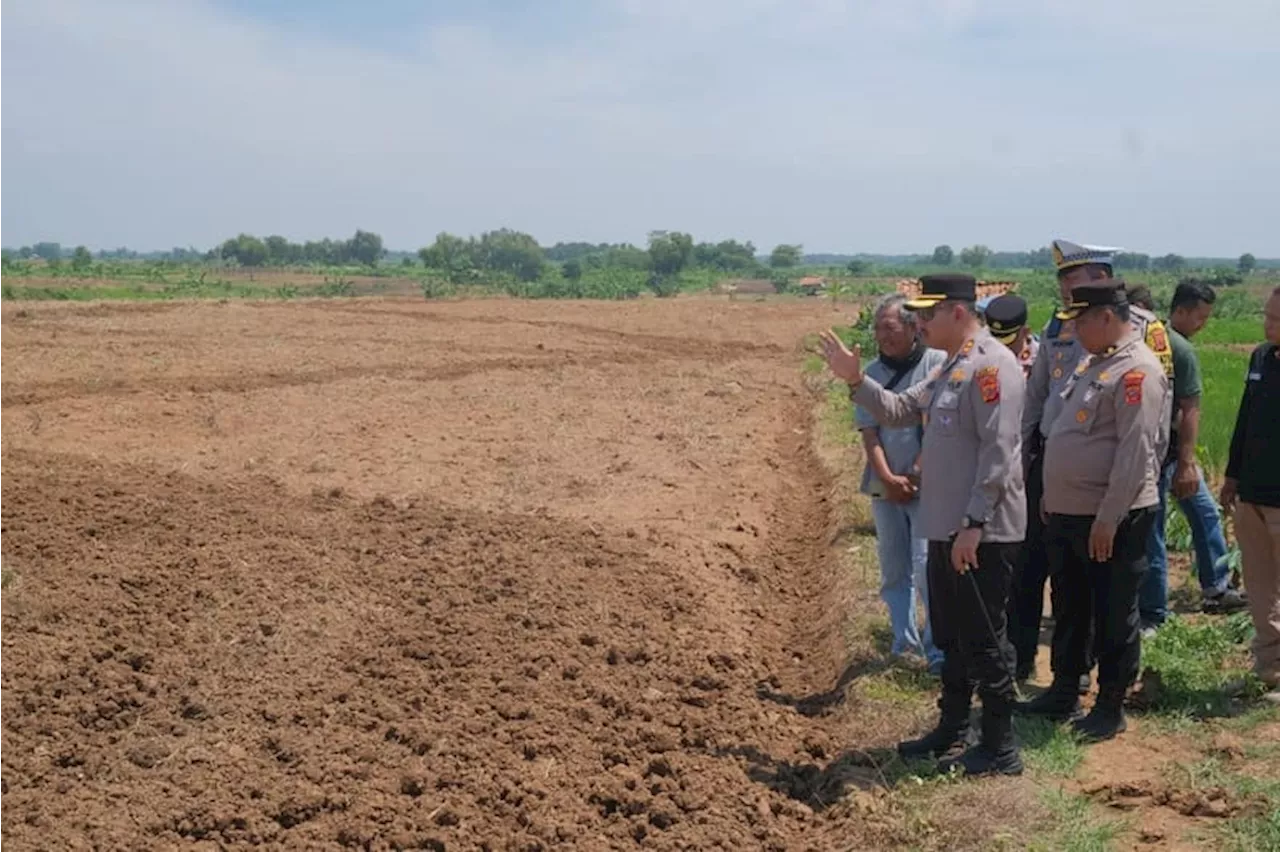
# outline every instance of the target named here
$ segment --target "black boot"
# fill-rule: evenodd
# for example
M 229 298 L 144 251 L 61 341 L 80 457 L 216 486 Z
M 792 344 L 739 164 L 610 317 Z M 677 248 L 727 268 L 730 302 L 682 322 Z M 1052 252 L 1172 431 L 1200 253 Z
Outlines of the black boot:
M 1012 716 L 1007 712 L 996 714 L 984 709 L 982 720 L 982 738 L 979 744 L 968 749 L 960 757 L 944 760 L 939 763 L 939 770 L 945 774 L 956 768 L 962 770 L 965 775 L 976 776 L 993 774 L 1020 775 L 1024 769 L 1012 727 Z
M 969 697 L 944 695 L 939 702 L 941 713 L 937 726 L 926 735 L 918 739 L 900 742 L 896 748 L 903 759 L 938 758 L 962 752 L 971 743 L 972 735 L 969 714 Z
M 1079 703 L 1079 679 L 1074 677 L 1064 678 L 1055 676 L 1053 683 L 1046 691 L 1031 701 L 1015 704 L 1015 712 L 1021 715 L 1038 716 L 1058 721 L 1070 721 L 1080 718 L 1081 714 Z
M 1074 722 L 1073 730 L 1087 742 L 1097 742 L 1110 739 L 1125 731 L 1127 726 L 1123 710 L 1124 690 L 1109 686 L 1100 686 L 1098 698 L 1093 708 L 1087 716 Z

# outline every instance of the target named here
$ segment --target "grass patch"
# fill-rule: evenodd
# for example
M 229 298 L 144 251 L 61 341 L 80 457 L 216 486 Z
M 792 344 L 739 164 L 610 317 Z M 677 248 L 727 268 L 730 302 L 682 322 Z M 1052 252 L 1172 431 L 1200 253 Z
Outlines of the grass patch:
M 900 666 L 894 666 L 882 672 L 860 679 L 858 689 L 861 696 L 867 699 L 898 704 L 909 704 L 917 702 L 936 693 L 939 687 L 938 680 L 925 670 Z
M 1280 849 L 1280 805 L 1268 812 L 1257 816 L 1239 817 L 1228 820 L 1217 830 L 1214 846 L 1226 852 L 1273 852 Z
M 1200 762 L 1189 764 L 1174 764 L 1168 771 L 1169 783 L 1178 788 L 1196 790 L 1224 789 L 1238 799 L 1255 804 L 1250 809 L 1215 828 L 1213 847 L 1251 852 L 1259 850 L 1280 850 L 1280 781 L 1234 772 L 1222 758 L 1211 757 Z
M 1230 349 L 1219 346 L 1200 346 L 1198 350 L 1204 391 L 1201 400 L 1201 417 L 1197 442 L 1206 449 L 1207 465 L 1214 474 L 1220 475 L 1225 466 L 1248 366 L 1249 352 Z
M 1084 797 L 1056 789 L 1047 789 L 1042 794 L 1042 801 L 1049 811 L 1052 824 L 1047 836 L 1041 836 L 1031 841 L 1027 848 L 1036 852 L 1106 852 L 1124 828 L 1123 821 L 1097 818 L 1089 801 Z
M 1014 725 L 1024 762 L 1038 774 L 1056 777 L 1071 777 L 1083 761 L 1085 753 L 1080 741 L 1069 729 L 1045 719 L 1015 716 Z
M 1149 690 L 1150 709 L 1196 717 L 1228 715 L 1233 697 L 1227 693 L 1226 686 L 1233 681 L 1243 681 L 1249 686 L 1245 696 L 1262 694 L 1262 684 L 1242 665 L 1237 664 L 1243 657 L 1244 645 L 1250 638 L 1252 626 L 1247 613 L 1238 613 L 1223 619 L 1194 621 L 1174 616 L 1162 625 L 1154 637 L 1142 645 L 1144 691 Z

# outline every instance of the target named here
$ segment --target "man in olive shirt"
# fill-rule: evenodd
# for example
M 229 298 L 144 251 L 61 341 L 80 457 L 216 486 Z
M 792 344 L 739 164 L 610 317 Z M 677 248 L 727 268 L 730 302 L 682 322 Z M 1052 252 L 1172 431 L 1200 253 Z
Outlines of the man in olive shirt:
M 1192 280 L 1180 281 L 1172 297 L 1168 335 L 1174 369 L 1173 373 L 1170 446 L 1161 470 L 1158 511 L 1147 548 L 1149 568 L 1140 591 L 1140 615 L 1144 631 L 1152 631 L 1166 620 L 1168 608 L 1168 566 L 1165 531 L 1168 492 L 1172 490 L 1191 530 L 1204 612 L 1224 614 L 1243 609 L 1247 604 L 1239 591 L 1230 587 L 1230 572 L 1226 559 L 1227 547 L 1216 505 L 1197 464 L 1196 455 L 1202 388 L 1199 360 L 1189 340 L 1206 325 L 1217 297 L 1208 283 Z M 1137 287 L 1129 296 L 1134 303 L 1149 302 L 1149 290 L 1140 295 Z
M 1075 320 L 1075 331 L 1088 356 L 1078 364 L 1063 391 L 1063 410 L 1054 422 L 1045 444 L 1044 476 L 1047 484 L 1042 501 L 1047 521 L 1045 540 L 1055 595 L 1053 683 L 1044 695 L 1022 708 L 1028 713 L 1071 719 L 1079 714 L 1078 677 L 1088 670 L 1090 645 L 1096 635 L 1099 693 L 1090 715 L 1074 722 L 1075 730 L 1087 740 L 1107 739 L 1124 730 L 1123 698 L 1138 674 L 1141 638 L 1138 613 L 1138 587 L 1147 568 L 1146 545 L 1156 512 L 1158 470 L 1168 442 L 1169 382 L 1159 361 L 1132 327 L 1124 282 L 1114 279 L 1076 288 L 1062 318 Z
M 1244 390 L 1231 443 L 1221 501 L 1224 507 L 1235 505 L 1235 526 L 1241 549 L 1244 576 L 1255 633 L 1253 648 L 1255 673 L 1272 689 L 1265 698 L 1280 705 L 1280 449 L 1277 445 L 1277 425 L 1280 421 L 1280 287 L 1275 287 L 1265 305 L 1264 330 L 1267 342 L 1257 347 L 1251 355 Z
M 889 392 L 862 373 L 859 352 L 850 352 L 830 330 L 823 335 L 824 356 L 833 373 L 854 388 L 854 400 L 884 425 L 895 427 L 923 421 L 920 497 L 920 532 L 928 541 L 927 578 L 933 639 L 944 652 L 938 727 L 921 739 L 899 744 L 903 756 L 950 755 L 966 744 L 974 682 L 983 701 L 982 740 L 957 759 L 944 759 L 940 768 L 960 767 L 968 774 L 1019 774 L 1023 768 L 1012 729 L 1013 650 L 1006 636 L 1005 612 L 1014 563 L 1025 534 L 1026 512 L 1020 432 L 1024 379 L 1016 357 L 981 325 L 974 310 L 976 283 L 969 275 L 922 276 L 922 294 L 906 305 L 915 311 L 926 343 L 947 353 L 948 359 L 938 373 L 900 393 Z

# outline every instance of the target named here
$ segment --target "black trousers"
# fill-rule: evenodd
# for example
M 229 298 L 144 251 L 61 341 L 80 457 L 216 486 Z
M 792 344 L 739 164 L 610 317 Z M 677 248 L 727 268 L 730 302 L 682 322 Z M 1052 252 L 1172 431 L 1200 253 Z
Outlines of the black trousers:
M 928 547 L 927 577 L 929 593 L 929 613 L 934 643 L 944 652 L 941 706 L 943 715 L 967 713 L 975 684 L 986 711 L 998 716 L 1011 713 L 1014 700 L 1012 673 L 1014 651 L 1007 637 L 1006 611 L 1014 565 L 1021 543 L 983 543 L 977 548 L 978 567 L 965 575 L 957 573 L 951 565 L 951 542 L 930 541 Z M 989 615 L 995 631 L 994 639 L 983 612 Z
M 1033 673 L 1043 613 L 1044 588 L 1048 577 L 1048 562 L 1044 539 L 1045 525 L 1041 519 L 1040 506 L 1043 490 L 1043 449 L 1033 452 L 1026 482 L 1027 510 L 1027 528 L 1025 541 L 1015 565 L 1013 583 L 1008 606 L 1009 637 L 1015 651 L 1018 676 L 1024 680 Z
M 1126 690 L 1137 678 L 1140 661 L 1140 626 L 1138 608 L 1138 590 L 1147 568 L 1146 545 L 1156 513 L 1155 507 L 1131 511 L 1118 526 L 1109 562 L 1093 562 L 1087 551 L 1093 516 L 1051 515 L 1048 521 L 1046 540 L 1054 596 L 1053 669 L 1056 677 L 1075 678 L 1090 671 L 1091 649 L 1097 656 L 1099 689 Z

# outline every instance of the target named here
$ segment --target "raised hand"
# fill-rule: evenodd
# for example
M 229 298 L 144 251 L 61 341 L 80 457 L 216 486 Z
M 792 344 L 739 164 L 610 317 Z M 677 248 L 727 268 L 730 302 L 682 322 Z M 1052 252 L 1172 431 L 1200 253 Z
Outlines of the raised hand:
M 862 377 L 860 355 L 860 347 L 855 345 L 851 352 L 843 342 L 831 329 L 820 334 L 822 355 L 832 373 L 847 383 L 855 384 L 861 381 Z

